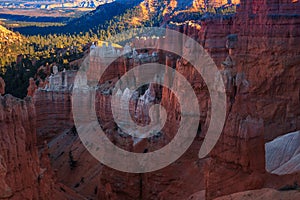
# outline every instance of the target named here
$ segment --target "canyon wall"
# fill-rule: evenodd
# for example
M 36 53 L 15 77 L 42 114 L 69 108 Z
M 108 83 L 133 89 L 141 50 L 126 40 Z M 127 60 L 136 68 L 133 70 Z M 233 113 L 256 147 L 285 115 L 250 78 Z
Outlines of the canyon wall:
M 81 197 L 66 187 L 61 184 L 56 183 L 53 172 L 51 168 L 47 154 L 42 155 L 41 160 L 39 157 L 36 145 L 37 141 L 36 133 L 35 108 L 30 98 L 26 98 L 25 100 L 21 100 L 8 95 L 2 97 L 0 96 L 0 146 L 0 199 L 13 199 L 17 200 L 22 199 L 68 199 L 72 197 L 80 199 Z M 69 194 L 65 194 L 66 190 Z
M 273 1 L 263 1 L 259 8 L 249 8 L 249 3 L 245 2 L 242 6 L 234 25 L 233 32 L 238 32 L 239 38 L 238 46 L 236 53 L 237 70 L 245 74 L 250 83 L 250 94 L 258 100 L 255 107 L 255 111 L 257 115 L 264 119 L 265 129 L 264 135 L 266 140 L 271 140 L 282 134 L 294 131 L 300 129 L 299 114 L 299 81 L 300 69 L 299 71 L 300 57 L 300 52 L 298 46 L 300 38 L 300 18 L 299 14 L 300 6 L 300 2 L 284 1 Z M 249 22 L 246 26 L 244 22 L 245 18 Z
M 34 102 L 36 110 L 37 120 L 36 118 L 36 123 L 38 138 L 38 145 L 42 145 L 45 140 L 49 142 L 52 138 L 63 132 L 68 130 L 73 127 L 73 120 L 71 104 L 71 93 L 68 91 L 49 91 L 37 90 L 34 95 Z
M 300 129 L 300 105 L 299 98 L 300 82 L 299 57 L 300 53 L 298 48 L 300 32 L 299 2 L 261 1 L 243 1 L 237 15 L 230 19 L 215 18 L 203 20 L 200 24 L 200 30 L 195 26 L 195 22 L 190 22 L 178 27 L 170 27 L 176 30 L 181 31 L 194 38 L 207 50 L 223 74 L 226 85 L 226 92 L 228 96 L 228 105 L 226 121 L 222 135 L 214 150 L 206 160 L 206 165 L 203 169 L 205 176 L 206 199 L 211 199 L 231 193 L 270 186 L 277 188 L 287 184 L 291 184 L 295 181 L 299 181 L 299 174 L 295 174 L 288 177 L 278 177 L 268 174 L 265 169 L 265 156 L 264 143 L 280 136 Z M 177 58 L 169 57 L 167 63 L 186 76 L 193 86 L 203 88 L 197 94 L 202 110 L 206 112 L 209 107 L 209 101 L 205 97 L 205 85 L 202 80 L 196 77 L 197 73 L 183 60 L 176 61 Z M 172 100 L 172 95 L 164 90 L 162 95 L 164 102 L 170 102 L 168 108 L 177 112 L 178 108 Z M 200 121 L 203 138 L 207 129 L 205 120 L 210 115 L 202 111 Z M 188 53 L 194 50 L 187 50 Z
M 264 143 L 280 135 L 300 129 L 300 105 L 299 98 L 300 82 L 299 58 L 300 52 L 298 46 L 300 38 L 300 14 L 291 14 L 299 12 L 299 2 L 294 3 L 277 1 L 263 1 L 256 9 L 250 0 L 242 3 L 232 27 L 232 33 L 237 34 L 238 40 L 236 49 L 234 49 L 231 57 L 235 62 L 236 72 L 236 92 L 232 98 L 231 106 L 223 132 L 218 144 L 211 154 L 211 160 L 206 175 L 206 197 L 210 199 L 235 192 L 260 188 L 270 184 L 266 180 Z M 290 183 L 298 179 L 299 175 L 290 176 Z M 281 180 L 281 187 L 287 179 Z
M 116 171 L 101 164 L 92 157 L 84 147 L 76 134 L 69 132 L 61 133 L 70 128 L 71 104 L 67 93 L 38 91 L 35 100 L 37 106 L 39 131 L 45 135 L 52 132 L 59 136 L 50 143 L 50 155 L 52 163 L 55 169 L 61 169 L 58 173 L 58 180 L 85 196 L 92 198 L 115 199 L 184 199 L 197 191 L 206 190 L 205 195 L 207 199 L 243 191 L 268 187 L 279 188 L 300 180 L 297 173 L 287 176 L 273 176 L 265 171 L 265 143 L 281 135 L 300 129 L 299 75 L 299 27 L 300 23 L 299 10 L 299 2 L 279 1 L 242 1 L 237 16 L 209 18 L 201 21 L 188 22 L 182 25 L 167 25 L 171 28 L 187 34 L 197 40 L 209 53 L 222 73 L 226 84 L 227 104 L 228 104 L 226 121 L 222 135 L 213 151 L 204 159 L 198 159 L 198 152 L 207 130 L 210 118 L 210 101 L 207 87 L 202 78 L 191 65 L 177 56 L 167 53 L 161 53 L 159 62 L 174 68 L 183 74 L 195 89 L 201 110 L 200 123 L 197 136 L 194 142 L 185 154 L 174 163 L 167 167 L 155 172 L 143 174 L 130 174 Z M 168 89 L 155 89 L 162 103 L 170 111 L 168 117 L 170 123 L 164 127 L 163 134 L 154 139 L 144 140 L 134 146 L 132 138 L 125 135 L 112 120 L 111 105 L 111 88 L 113 83 L 128 70 L 135 65 L 130 59 L 120 59 L 114 63 L 100 82 L 97 95 L 96 108 L 101 126 L 113 143 L 127 150 L 139 152 L 152 151 L 168 143 L 176 132 L 179 121 L 178 115 L 180 106 L 174 96 Z M 138 113 L 142 109 L 134 107 L 133 112 L 141 119 L 149 117 Z M 69 166 L 70 152 L 77 165 Z M 102 69 L 97 60 L 94 67 L 96 71 Z M 183 52 L 194 52 L 187 46 L 182 49 Z M 87 77 L 92 77 L 98 74 L 90 70 Z M 169 42 L 162 45 L 173 45 Z M 54 110 L 49 106 L 53 104 Z
M 37 188 L 38 184 L 38 178 L 40 171 L 38 157 L 38 153 L 35 147 L 36 143 L 35 129 L 35 110 L 33 104 L 28 99 L 24 101 L 18 100 L 9 95 L 1 98 L 1 140 L 1 179 L 3 182 L 1 190 L 1 198 L 9 198 L 13 197 L 16 199 L 25 198 L 38 199 L 39 195 L 39 192 Z
M 49 141 L 59 134 L 68 130 L 73 127 L 74 124 L 73 119 L 71 98 L 71 94 L 74 84 L 75 77 L 78 71 L 70 70 L 69 71 L 57 72 L 54 76 L 53 74 L 47 77 L 44 82 L 40 80 L 40 83 L 38 89 L 35 84 L 31 80 L 28 89 L 28 96 L 32 96 L 36 111 L 37 116 L 36 120 L 38 139 L 38 145 L 40 146 L 44 144 L 44 141 Z

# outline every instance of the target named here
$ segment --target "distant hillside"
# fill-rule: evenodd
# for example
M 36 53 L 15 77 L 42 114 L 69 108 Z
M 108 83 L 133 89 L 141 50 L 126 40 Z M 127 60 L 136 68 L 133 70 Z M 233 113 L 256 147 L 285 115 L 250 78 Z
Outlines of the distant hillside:
M 119 0 L 114 2 L 100 6 L 95 10 L 77 19 L 75 19 L 69 22 L 64 28 L 67 30 L 71 30 L 71 32 L 85 32 L 98 26 L 105 23 L 106 21 L 111 19 L 116 16 L 123 14 L 126 10 L 138 5 L 141 1 L 142 0 L 137 0 L 123 1 Z
M 164 19 L 170 19 L 175 22 L 180 22 L 188 20 L 194 20 L 201 19 L 202 15 L 207 12 L 211 12 L 217 14 L 222 9 L 220 13 L 223 14 L 224 8 L 232 5 L 239 4 L 240 0 L 163 0 L 165 1 L 157 0 L 115 0 L 117 1 L 98 6 L 97 9 L 78 18 L 72 19 L 63 26 L 39 27 L 25 27 L 15 28 L 14 30 L 26 35 L 34 35 L 39 34 L 43 35 L 54 34 L 69 34 L 91 32 L 96 33 L 99 35 L 110 35 L 110 33 L 103 33 L 103 31 L 115 33 L 128 28 L 144 26 L 157 26 Z
M 4 35 L 15 34 L 13 32 L 0 25 L 0 32 L 1 36 L 0 38 L 1 40 Z
M 25 27 L 15 28 L 14 30 L 19 32 L 25 35 L 34 35 L 39 34 L 43 35 L 52 34 L 63 34 L 67 33 L 70 34 L 83 32 L 87 32 L 91 30 L 95 29 L 99 26 L 104 24 L 107 21 L 114 18 L 116 16 L 124 14 L 127 10 L 132 8 L 138 5 L 143 0 L 129 0 L 131 1 L 123 0 L 118 0 L 111 3 L 106 4 L 98 6 L 97 9 L 76 19 L 73 19 L 64 26 L 38 27 Z
M 16 57 L 18 54 L 19 49 L 14 48 L 14 44 L 19 43 L 17 44 L 25 43 L 25 38 L 19 34 L 13 32 L 0 25 L 0 66 L 2 66 L 10 62 L 15 61 Z
M 116 21 L 116 17 L 122 18 L 121 15 L 126 15 L 126 22 L 124 23 L 139 25 L 151 18 L 151 16 L 158 18 L 161 16 L 168 14 L 172 14 L 172 12 L 177 10 L 181 10 L 192 7 L 193 3 L 193 0 L 168 0 L 164 1 L 158 0 L 116 0 L 116 1 L 102 5 L 98 6 L 96 10 L 90 12 L 84 15 L 79 18 L 70 20 L 65 26 L 61 27 L 54 26 L 50 27 L 27 27 L 15 28 L 14 30 L 26 35 L 32 35 L 39 34 L 44 35 L 57 33 L 63 33 L 61 34 L 69 33 L 69 34 L 92 31 L 95 32 L 100 29 L 106 29 L 107 25 L 111 19 Z M 130 20 L 129 17 L 133 17 Z M 155 22 L 151 23 L 154 24 Z

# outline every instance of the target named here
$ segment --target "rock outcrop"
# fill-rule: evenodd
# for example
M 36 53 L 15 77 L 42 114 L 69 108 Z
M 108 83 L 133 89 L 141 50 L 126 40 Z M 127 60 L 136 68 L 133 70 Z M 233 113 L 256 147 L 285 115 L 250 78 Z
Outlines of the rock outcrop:
M 34 94 L 37 88 L 37 86 L 33 78 L 30 78 L 29 81 L 29 85 L 27 89 L 27 96 L 33 97 Z

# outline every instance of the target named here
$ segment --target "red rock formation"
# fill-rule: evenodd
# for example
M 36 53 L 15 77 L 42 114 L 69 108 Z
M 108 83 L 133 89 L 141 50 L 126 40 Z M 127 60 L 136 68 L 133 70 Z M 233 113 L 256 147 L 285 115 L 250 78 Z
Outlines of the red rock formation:
M 142 198 L 149 199 L 162 198 L 169 198 L 171 195 L 175 199 L 180 199 L 185 198 L 200 188 L 204 188 L 203 175 L 201 170 L 202 166 L 202 162 L 196 162 L 197 158 L 197 149 L 200 145 L 200 140 L 196 141 L 192 149 L 187 152 L 178 163 L 160 171 L 142 175 L 123 173 L 103 166 L 91 156 L 81 143 L 78 137 L 71 132 L 58 135 L 57 138 L 50 142 L 50 153 L 53 167 L 57 170 L 58 176 L 58 180 L 70 187 L 74 187 L 75 190 L 86 197 L 93 198 L 107 199 L 117 197 L 117 199 L 135 199 Z M 133 147 L 133 141 L 131 137 L 125 135 L 122 131 L 118 130 L 112 118 L 111 107 L 110 103 L 111 97 L 108 92 L 111 87 L 112 83 L 128 69 L 135 65 L 132 61 L 124 59 L 122 63 L 118 59 L 115 64 L 111 65 L 112 68 L 107 71 L 100 83 L 96 101 L 96 108 L 101 126 L 106 132 L 108 137 L 117 145 L 125 149 L 137 152 L 142 152 L 146 149 L 153 151 L 167 144 L 172 138 L 172 133 L 168 136 L 163 135 L 149 140 L 144 140 L 137 145 Z M 138 113 L 139 122 L 143 123 L 148 120 L 148 116 L 145 111 L 144 114 Z M 76 167 L 70 167 L 69 160 L 69 152 L 71 152 L 73 159 L 79 163 Z M 137 107 L 133 106 L 133 114 L 137 110 L 145 110 L 143 102 L 139 101 Z M 43 98 L 42 94 L 47 95 L 46 91 L 41 92 L 36 94 L 38 98 Z M 101 66 L 96 62 L 91 65 L 94 70 Z M 155 90 L 155 86 L 150 86 L 150 97 Z M 176 128 L 176 124 L 171 121 L 168 126 Z M 187 169 L 185 173 L 179 172 L 183 169 Z M 97 73 L 89 73 L 87 74 L 92 76 Z M 176 97 L 172 101 L 176 102 Z M 137 105 L 135 103 L 130 105 Z
M 33 104 L 30 99 L 20 100 L 8 95 L 0 98 L 0 147 L 1 145 L 0 154 L 0 199 L 7 199 L 67 199 L 67 197 L 59 188 L 59 186 L 64 187 L 63 185 L 57 184 L 54 181 L 50 166 L 41 168 L 36 145 L 36 134 L 35 109 Z M 73 192 L 70 192 L 70 196 L 80 199 L 80 197 Z
M 230 97 L 228 115 L 222 136 L 217 146 L 211 154 L 211 158 L 205 171 L 207 193 L 206 197 L 210 199 L 221 195 L 250 189 L 261 188 L 271 180 L 266 180 L 264 148 L 265 139 L 269 140 L 279 135 L 295 130 L 299 130 L 299 78 L 299 70 L 297 70 L 299 50 L 295 45 L 299 42 L 299 19 L 297 15 L 290 17 L 286 13 L 292 13 L 299 9 L 299 4 L 281 4 L 277 2 L 269 3 L 265 5 L 260 5 L 257 16 L 248 15 L 254 12 L 248 6 L 252 4 L 243 4 L 239 14 L 235 20 L 222 21 L 218 19 L 206 20 L 202 22 L 200 31 L 186 25 L 185 31 L 188 35 L 195 36 L 211 55 L 219 67 L 221 59 L 225 60 L 226 54 L 235 62 L 232 76 L 236 76 L 236 86 L 232 85 L 229 89 L 234 91 L 228 93 Z M 227 52 L 225 48 L 226 34 L 237 34 L 238 40 L 236 49 Z M 195 84 L 194 79 L 190 75 L 195 73 L 189 71 L 189 67 L 178 61 L 175 68 L 189 76 L 190 83 Z M 168 93 L 163 92 L 163 99 L 168 102 L 172 99 Z M 176 110 L 175 103 L 169 103 L 170 107 Z M 284 184 L 289 178 L 279 178 Z M 272 4 L 270 11 L 265 11 Z M 286 33 L 290 36 L 285 38 Z M 205 132 L 205 125 L 202 130 Z M 205 102 L 205 98 L 200 98 Z M 277 10 L 273 8 L 277 6 Z M 208 116 L 204 115 L 204 119 Z
M 294 131 L 299 129 L 299 92 L 299 71 L 296 66 L 299 65 L 299 49 L 296 47 L 300 37 L 299 25 L 300 21 L 299 16 L 291 14 L 299 11 L 300 3 L 293 3 L 285 1 L 265 1 L 261 8 L 257 17 L 247 19 L 251 27 L 242 26 L 246 12 L 242 8 L 234 26 L 234 30 L 239 31 L 239 46 L 236 53 L 237 65 L 238 71 L 245 73 L 250 83 L 251 87 L 249 92 L 260 100 L 256 103 L 256 114 L 264 119 L 265 127 L 265 138 L 269 140 L 273 139 L 279 135 Z M 272 8 L 277 6 L 277 10 Z
M 287 11 L 294 13 L 298 10 L 299 3 L 289 4 L 280 4 L 268 1 L 258 6 L 243 2 L 237 16 L 229 19 L 215 18 L 174 27 L 196 39 L 211 55 L 218 67 L 222 65 L 226 80 L 237 80 L 227 82 L 228 105 L 227 118 L 223 133 L 217 145 L 208 158 L 198 160 L 198 152 L 208 126 L 210 112 L 210 101 L 206 85 L 195 69 L 183 60 L 174 55 L 169 55 L 159 61 L 175 68 L 185 76 L 196 90 L 201 109 L 201 113 L 199 133 L 201 132 L 189 149 L 180 159 L 171 165 L 156 172 L 139 175 L 119 172 L 104 166 L 92 158 L 80 142 L 78 137 L 71 134 L 60 134 L 50 145 L 51 162 L 58 171 L 58 179 L 87 197 L 94 198 L 101 198 L 136 199 L 140 198 L 149 199 L 184 199 L 197 191 L 206 190 L 206 198 L 210 199 L 228 194 L 254 189 L 260 189 L 268 186 L 278 188 L 295 180 L 299 180 L 299 174 L 282 177 L 274 177 L 268 174 L 265 169 L 265 142 L 288 132 L 299 130 L 299 70 L 297 66 L 299 62 L 299 17 L 295 15 L 286 15 Z M 97 97 L 97 111 L 102 127 L 113 142 L 126 149 L 141 151 L 146 148 L 150 151 L 167 143 L 176 129 L 177 115 L 179 108 L 176 100 L 168 90 L 162 89 L 162 101 L 171 112 L 169 116 L 173 126 L 165 126 L 165 134 L 152 143 L 143 141 L 133 149 L 131 138 L 125 136 L 117 128 L 112 120 L 109 93 L 104 94 L 100 92 Z M 48 92 L 42 91 L 36 98 L 37 110 L 40 109 L 38 127 L 46 126 L 44 133 L 49 133 L 54 127 L 58 129 L 52 133 L 57 134 L 69 128 L 64 125 L 70 118 L 70 103 L 68 94 L 60 92 Z M 120 59 L 106 72 L 107 76 L 100 81 L 102 90 L 109 89 L 114 81 L 135 64 Z M 68 161 L 69 157 L 69 151 L 78 163 L 77 168 L 71 169 Z M 57 109 L 48 108 L 49 102 L 56 103 Z M 233 42 L 228 39 L 228 35 L 239 40 Z M 90 71 L 87 76 L 92 77 L 96 74 Z M 93 69 L 100 70 L 101 65 L 96 65 Z M 57 118 L 61 119 L 62 124 L 57 124 Z M 175 45 L 173 41 L 163 45 Z
M 5 92 L 5 84 L 4 80 L 0 77 L 0 95 L 3 95 Z
M 299 89 L 299 70 L 297 70 L 298 58 L 300 54 L 299 49 L 295 46 L 300 37 L 299 26 L 300 18 L 296 16 L 290 18 L 284 11 L 288 6 L 290 10 L 299 9 L 295 4 L 290 3 L 288 5 L 273 1 L 268 1 L 262 5 L 261 4 L 256 16 L 248 16 L 252 11 L 245 8 L 252 4 L 243 3 L 232 29 L 232 33 L 238 34 L 238 46 L 233 56 L 236 63 L 237 73 L 245 73 L 245 79 L 250 83 L 248 92 L 244 93 L 237 91 L 222 135 L 217 146 L 211 154 L 212 161 L 206 174 L 206 196 L 209 200 L 217 196 L 250 189 L 262 188 L 266 182 L 266 176 L 264 160 L 264 147 L 265 139 L 269 140 L 279 135 L 295 130 L 299 130 Z M 284 5 L 283 10 L 281 6 Z M 279 9 L 272 9 L 276 7 Z
M 44 143 L 44 139 L 48 141 L 59 134 L 68 130 L 74 125 L 73 120 L 71 104 L 71 96 L 69 91 L 50 91 L 38 90 L 33 97 L 36 110 L 37 117 L 36 121 L 36 125 L 38 137 L 38 145 L 42 145 Z
M 6 182 L 6 191 L 10 190 L 10 197 L 14 197 L 16 199 L 21 198 L 26 196 L 32 199 L 37 199 L 39 195 L 39 192 L 37 188 L 37 182 L 40 170 L 39 167 L 37 151 L 35 147 L 36 138 L 34 129 L 35 125 L 34 119 L 35 111 L 32 103 L 28 101 L 20 101 L 10 96 L 1 97 L 1 102 L 0 106 L 1 112 L 1 143 L 2 169 L 10 173 L 3 173 L 2 175 L 7 174 L 3 177 L 4 187 Z M 24 159 L 17 159 L 22 157 Z M 7 147 L 7 150 L 3 147 Z

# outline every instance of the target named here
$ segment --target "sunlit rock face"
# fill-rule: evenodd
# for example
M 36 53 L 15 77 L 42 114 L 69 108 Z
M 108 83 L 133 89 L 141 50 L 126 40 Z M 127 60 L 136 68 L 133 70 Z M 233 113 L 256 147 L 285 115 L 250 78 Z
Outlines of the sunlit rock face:
M 207 1 L 203 0 L 194 0 L 193 3 L 193 4 L 192 8 L 196 10 L 203 8 L 206 6 L 216 7 L 220 7 L 228 4 L 236 4 L 234 5 L 240 4 L 240 0 L 229 0 L 231 1 L 225 0 L 211 0 Z

